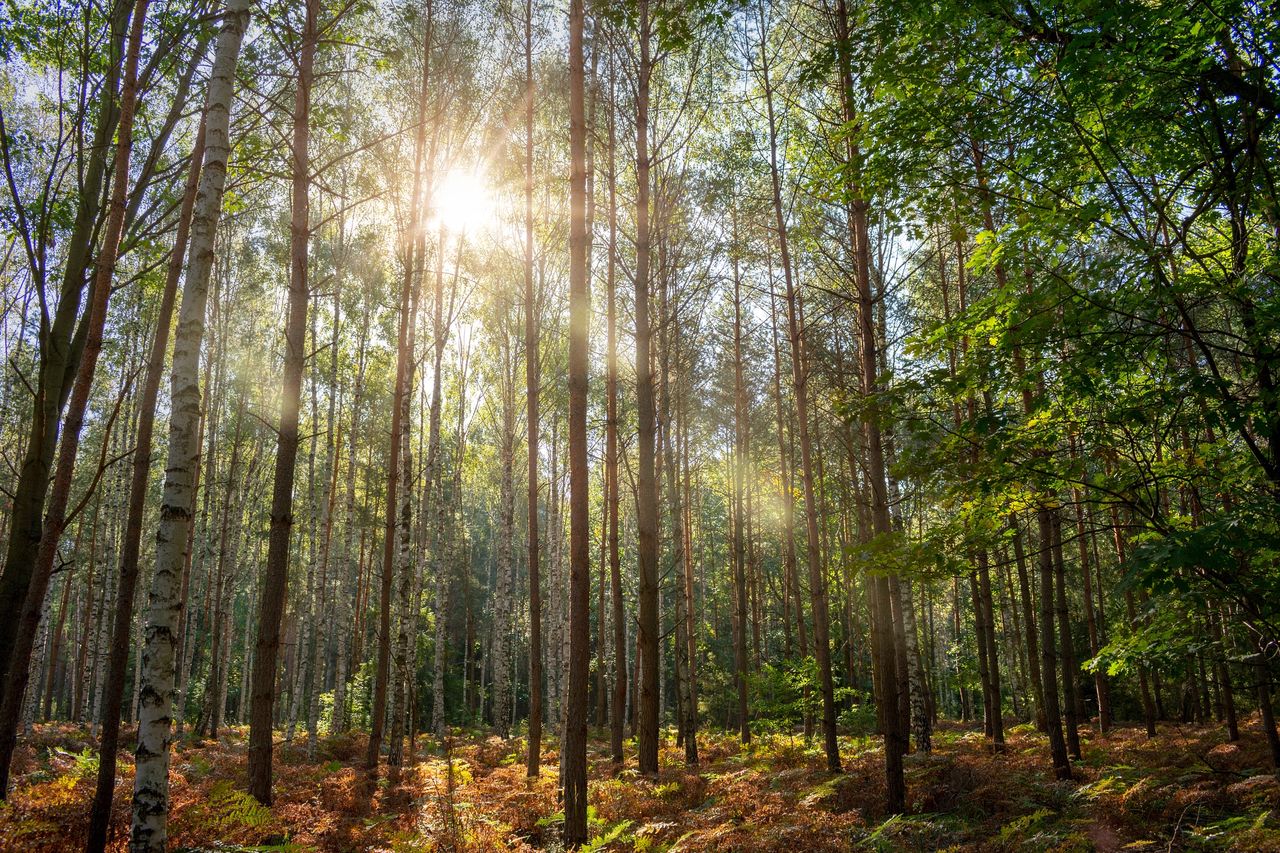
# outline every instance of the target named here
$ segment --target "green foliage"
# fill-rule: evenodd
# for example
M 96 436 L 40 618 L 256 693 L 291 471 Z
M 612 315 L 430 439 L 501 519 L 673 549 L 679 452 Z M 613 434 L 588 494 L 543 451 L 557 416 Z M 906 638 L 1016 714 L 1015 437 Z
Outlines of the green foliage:
M 259 803 L 254 797 L 238 789 L 230 780 L 220 780 L 210 790 L 207 807 L 213 825 L 224 830 L 241 829 L 259 829 L 269 824 L 274 819 L 270 808 Z
M 613 824 L 601 832 L 595 835 L 584 845 L 579 849 L 587 853 L 594 853 L 608 849 L 615 843 L 624 843 L 632 839 L 627 833 L 634 822 L 630 820 L 623 820 Z
M 76 753 L 69 752 L 55 746 L 50 750 L 52 754 L 71 762 L 70 773 L 77 778 L 95 778 L 98 773 L 100 759 L 97 751 L 87 747 Z

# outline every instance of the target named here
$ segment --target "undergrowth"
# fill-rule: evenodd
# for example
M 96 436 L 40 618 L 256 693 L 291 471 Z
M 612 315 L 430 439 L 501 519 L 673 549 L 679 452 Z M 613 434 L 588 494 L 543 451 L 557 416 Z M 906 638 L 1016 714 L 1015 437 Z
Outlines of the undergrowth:
M 1071 782 L 1058 782 L 1048 772 L 1045 740 L 1028 725 L 1011 726 L 1006 752 L 994 755 L 979 731 L 945 723 L 936 734 L 934 754 L 907 756 L 908 812 L 889 816 L 883 812 L 883 760 L 876 738 L 861 735 L 841 740 L 844 774 L 828 774 L 820 746 L 791 731 L 763 732 L 745 749 L 731 733 L 701 733 L 699 767 L 686 767 L 671 732 L 662 745 L 658 777 L 637 774 L 629 742 L 627 764 L 614 765 L 604 739 L 590 742 L 590 853 L 741 850 L 798 853 L 805 851 L 1280 851 L 1280 785 L 1266 765 L 1264 746 L 1253 734 L 1233 745 L 1215 728 L 1171 727 L 1149 742 L 1139 729 L 1120 727 L 1105 737 L 1083 729 L 1084 751 Z M 191 740 L 175 744 L 171 777 L 171 849 L 195 851 L 387 851 L 393 853 L 496 850 L 559 851 L 563 817 L 557 797 L 556 743 L 549 741 L 540 776 L 526 777 L 523 738 L 504 740 L 477 732 L 458 733 L 441 743 L 421 737 L 397 782 L 389 782 L 385 766 L 373 782 L 361 768 L 362 737 L 347 735 L 320 743 L 315 762 L 308 761 L 305 741 L 282 745 L 277 751 L 275 802 L 269 809 L 244 793 L 245 731 L 231 728 L 219 742 Z M 86 733 L 72 726 L 49 724 L 20 746 L 11 798 L 0 806 L 0 851 L 80 850 L 99 759 Z M 120 755 L 111 850 L 125 849 L 133 763 L 127 748 Z

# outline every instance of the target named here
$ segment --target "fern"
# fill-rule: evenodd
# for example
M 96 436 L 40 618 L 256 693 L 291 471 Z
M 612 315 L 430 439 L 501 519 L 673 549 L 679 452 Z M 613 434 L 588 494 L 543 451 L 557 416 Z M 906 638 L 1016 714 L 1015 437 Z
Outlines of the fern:
M 632 824 L 632 820 L 623 820 L 611 827 L 605 832 L 594 837 L 580 849 L 584 853 L 596 853 L 605 849 L 614 842 L 627 840 L 624 834 Z
M 86 778 L 97 777 L 100 759 L 97 751 L 87 747 L 77 754 L 60 748 L 54 747 L 52 752 L 65 759 L 69 759 L 72 763 L 72 775 L 78 778 Z
M 273 816 L 270 809 L 245 792 L 235 789 L 229 781 L 221 781 L 214 785 L 210 793 L 209 806 L 216 820 L 221 826 L 229 828 L 236 827 L 252 829 L 261 828 L 270 822 Z

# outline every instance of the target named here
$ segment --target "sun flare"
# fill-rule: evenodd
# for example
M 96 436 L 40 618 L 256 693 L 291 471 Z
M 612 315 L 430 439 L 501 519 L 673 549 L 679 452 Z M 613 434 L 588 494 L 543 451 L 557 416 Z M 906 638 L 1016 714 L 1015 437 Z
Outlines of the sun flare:
M 432 199 L 432 223 L 435 228 L 444 230 L 455 236 L 472 235 L 490 228 L 497 222 L 496 204 L 486 176 L 481 170 L 454 169 L 447 172 L 434 191 Z

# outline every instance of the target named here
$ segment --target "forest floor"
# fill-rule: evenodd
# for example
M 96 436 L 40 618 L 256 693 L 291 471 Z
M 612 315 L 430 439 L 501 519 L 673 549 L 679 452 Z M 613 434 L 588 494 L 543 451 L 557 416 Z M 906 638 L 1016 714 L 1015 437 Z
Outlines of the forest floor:
M 651 780 L 610 763 L 607 740 L 592 739 L 590 747 L 592 850 L 632 851 L 1015 850 L 1087 851 L 1280 850 L 1280 785 L 1269 768 L 1255 721 L 1245 720 L 1240 744 L 1228 744 L 1221 728 L 1164 724 L 1158 738 L 1148 741 L 1140 729 L 1118 726 L 1107 738 L 1082 728 L 1083 754 L 1072 782 L 1056 782 L 1049 771 L 1046 740 L 1027 725 L 1012 728 L 1005 755 L 991 755 L 980 730 L 947 723 L 937 732 L 933 756 L 908 758 L 909 815 L 886 819 L 883 813 L 883 763 L 877 739 L 843 739 L 844 775 L 826 774 L 819 744 L 788 735 L 761 736 L 745 751 L 730 734 L 703 733 L 699 742 L 702 764 L 690 771 L 671 739 L 663 745 L 660 777 Z M 246 762 L 246 731 L 231 728 L 220 742 L 188 740 L 175 746 L 172 765 L 171 850 L 406 851 L 559 849 L 555 752 L 546 751 L 542 776 L 526 781 L 522 740 L 459 734 L 446 748 L 420 738 L 417 757 L 396 783 L 367 784 L 360 768 L 365 739 L 356 735 L 320 741 L 316 761 L 308 761 L 304 738 L 276 750 L 276 803 L 268 810 L 241 792 Z M 68 725 L 40 726 L 20 747 L 10 802 L 0 805 L 0 851 L 76 851 L 81 850 L 98 761 L 87 731 Z M 124 850 L 133 769 L 127 750 L 120 757 L 111 849 Z

